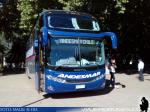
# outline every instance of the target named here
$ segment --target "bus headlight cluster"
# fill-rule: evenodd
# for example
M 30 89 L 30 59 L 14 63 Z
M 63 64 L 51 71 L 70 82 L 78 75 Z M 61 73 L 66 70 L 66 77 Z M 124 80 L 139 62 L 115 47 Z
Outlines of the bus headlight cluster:
M 65 83 L 66 81 L 60 78 L 54 77 L 50 75 L 45 76 L 50 80 L 51 80 L 61 83 Z
M 95 81 L 98 80 L 99 80 L 105 77 L 105 76 L 106 75 L 102 74 L 96 78 Z
M 101 86 L 102 87 L 104 88 L 106 83 L 105 80 Z

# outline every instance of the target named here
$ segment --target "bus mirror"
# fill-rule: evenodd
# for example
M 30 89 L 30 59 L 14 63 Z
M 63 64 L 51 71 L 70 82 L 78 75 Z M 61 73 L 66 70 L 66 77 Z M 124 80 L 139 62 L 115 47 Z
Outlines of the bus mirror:
M 115 34 L 114 33 L 111 35 L 112 47 L 114 49 L 118 48 L 117 47 L 117 39 Z
M 41 28 L 42 36 L 41 41 L 43 46 L 45 46 L 48 42 L 48 31 L 47 27 L 43 27 Z
M 113 49 L 116 49 L 117 47 L 117 38 L 115 34 L 116 33 L 110 32 L 103 32 L 103 34 L 102 32 L 100 36 L 102 37 L 107 36 L 111 38 L 112 46 Z

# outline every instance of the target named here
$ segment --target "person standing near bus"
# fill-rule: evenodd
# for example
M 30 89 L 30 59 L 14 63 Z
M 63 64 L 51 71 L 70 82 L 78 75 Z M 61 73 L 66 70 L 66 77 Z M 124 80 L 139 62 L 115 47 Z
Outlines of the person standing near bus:
M 106 75 L 110 75 L 110 63 L 108 58 L 106 56 L 105 63 L 105 73 Z
M 116 73 L 115 69 L 117 68 L 115 59 L 113 58 L 111 59 L 110 68 L 110 75 L 111 75 L 110 79 L 110 83 L 112 86 L 113 88 L 115 85 L 115 73 Z
M 140 58 L 138 61 L 138 66 L 139 76 L 139 80 L 144 81 L 143 71 L 144 69 L 144 63 Z

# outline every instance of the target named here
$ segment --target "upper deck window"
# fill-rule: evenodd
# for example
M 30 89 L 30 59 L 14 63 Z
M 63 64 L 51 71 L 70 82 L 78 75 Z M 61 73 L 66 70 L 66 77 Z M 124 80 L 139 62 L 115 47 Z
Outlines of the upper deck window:
M 100 28 L 98 23 L 96 19 L 95 21 L 95 19 L 84 16 L 81 16 L 77 15 L 79 16 L 75 15 L 77 16 L 65 15 L 50 15 L 46 18 L 48 18 L 48 26 L 51 28 L 57 28 L 64 29 L 79 30 L 85 30 L 96 31 L 100 31 Z

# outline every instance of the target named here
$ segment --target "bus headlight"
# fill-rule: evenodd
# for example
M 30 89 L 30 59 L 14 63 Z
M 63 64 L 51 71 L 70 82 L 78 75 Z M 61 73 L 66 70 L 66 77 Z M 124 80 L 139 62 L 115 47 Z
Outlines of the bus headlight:
M 101 86 L 103 88 L 104 88 L 106 83 L 105 80 Z
M 48 90 L 53 91 L 54 91 L 53 87 L 52 86 L 48 86 Z
M 95 79 L 95 80 L 99 80 L 104 78 L 105 76 L 106 75 L 102 74 Z

